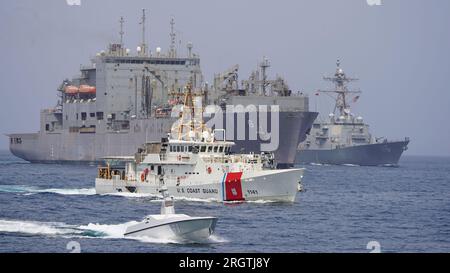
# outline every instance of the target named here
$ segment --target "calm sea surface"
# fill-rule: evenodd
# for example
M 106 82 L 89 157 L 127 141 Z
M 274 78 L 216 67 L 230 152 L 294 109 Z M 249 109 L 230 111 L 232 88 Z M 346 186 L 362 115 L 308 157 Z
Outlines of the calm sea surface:
M 379 245 L 382 252 L 450 252 L 450 158 L 403 156 L 399 168 L 346 166 L 317 166 L 307 165 L 303 184 L 306 190 L 298 194 L 294 204 L 270 203 L 248 203 L 227 205 L 220 203 L 179 200 L 175 203 L 177 212 L 191 215 L 219 217 L 215 235 L 208 244 L 190 244 L 165 240 L 135 240 L 123 238 L 123 232 L 132 221 L 140 220 L 147 215 L 159 213 L 160 201 L 148 196 L 133 197 L 125 195 L 96 195 L 94 188 L 96 166 L 30 164 L 13 156 L 5 150 L 0 155 L 0 252 L 69 252 L 68 246 L 79 245 L 82 252 L 370 252 L 366 245 Z

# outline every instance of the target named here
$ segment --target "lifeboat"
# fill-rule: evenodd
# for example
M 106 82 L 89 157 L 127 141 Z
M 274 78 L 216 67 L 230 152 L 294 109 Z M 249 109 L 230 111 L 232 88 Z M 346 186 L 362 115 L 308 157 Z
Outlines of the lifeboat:
M 73 95 L 78 93 L 79 92 L 79 88 L 77 86 L 69 85 L 70 86 L 66 86 L 64 90 L 66 94 Z
M 96 92 L 96 87 L 94 86 L 84 85 L 80 85 L 79 90 L 80 93 L 83 94 L 95 94 Z

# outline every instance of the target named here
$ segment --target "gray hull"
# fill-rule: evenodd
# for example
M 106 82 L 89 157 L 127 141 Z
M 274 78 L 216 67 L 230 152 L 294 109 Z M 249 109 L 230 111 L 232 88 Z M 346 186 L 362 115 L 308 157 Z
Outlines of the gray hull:
M 406 141 L 400 141 L 380 143 L 354 146 L 329 150 L 299 150 L 297 153 L 296 164 L 306 164 L 310 163 L 327 164 L 339 165 L 348 164 L 364 166 L 396 166 L 402 154 L 407 148 L 409 141 L 405 140 Z
M 58 133 L 42 132 L 27 134 L 10 134 L 10 151 L 16 156 L 30 162 L 37 163 L 51 163 L 90 164 L 101 161 L 101 157 L 112 156 L 131 156 L 146 142 L 153 141 L 160 141 L 162 137 L 166 137 L 169 130 L 175 119 L 163 118 L 149 118 L 151 119 L 133 120 L 130 124 L 130 129 L 126 131 L 111 132 L 113 131 L 88 133 L 72 132 L 68 130 L 62 130 Z M 279 135 L 280 139 L 278 149 L 274 151 L 276 163 L 280 167 L 293 166 L 295 158 L 297 145 L 306 138 L 306 134 L 317 116 L 316 112 L 290 112 L 280 112 L 280 130 Z M 233 148 L 233 152 L 246 153 L 250 152 L 261 153 L 260 145 L 263 140 L 235 140 L 236 144 Z

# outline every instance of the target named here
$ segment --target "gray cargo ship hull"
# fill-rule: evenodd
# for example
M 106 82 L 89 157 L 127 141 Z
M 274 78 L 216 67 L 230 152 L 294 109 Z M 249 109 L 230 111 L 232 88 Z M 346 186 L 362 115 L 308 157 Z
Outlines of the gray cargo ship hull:
M 112 156 L 132 156 L 145 142 L 160 141 L 162 137 L 166 137 L 175 119 L 167 118 L 150 118 L 152 119 L 135 120 L 131 121 L 129 130 L 116 132 L 110 131 L 88 133 L 74 132 L 67 130 L 61 130 L 57 132 L 44 132 L 21 134 L 9 134 L 10 140 L 10 151 L 16 156 L 32 163 L 59 163 L 82 164 L 91 164 L 101 161 L 101 157 Z M 306 138 L 306 133 L 317 116 L 316 112 L 290 112 L 280 112 L 279 138 L 280 137 L 278 149 L 274 151 L 276 163 L 280 167 L 292 166 L 295 160 L 297 144 Z M 250 152 L 261 153 L 260 144 L 265 141 L 257 140 L 235 140 L 236 144 L 233 148 L 233 152 Z M 235 132 L 237 131 L 235 122 Z
M 349 164 L 363 166 L 397 166 L 402 153 L 406 150 L 409 140 L 402 141 L 398 141 L 378 143 L 341 148 L 337 148 L 329 150 L 298 150 L 295 163 L 298 164 L 306 164 L 310 163 L 325 164 L 340 165 Z

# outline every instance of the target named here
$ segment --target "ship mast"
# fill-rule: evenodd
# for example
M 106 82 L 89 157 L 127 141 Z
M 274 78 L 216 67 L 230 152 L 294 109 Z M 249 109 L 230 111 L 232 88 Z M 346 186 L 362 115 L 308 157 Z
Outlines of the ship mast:
M 335 99 L 335 106 L 333 111 L 334 115 L 338 109 L 340 116 L 347 117 L 350 113 L 350 107 L 348 101 L 347 103 L 347 98 L 349 94 L 358 94 L 362 92 L 359 90 L 349 90 L 347 87 L 347 83 L 358 80 L 357 78 L 350 78 L 346 76 L 346 75 L 340 66 L 340 60 L 337 60 L 337 67 L 334 76 L 330 77 L 323 77 L 323 79 L 329 81 L 333 82 L 335 86 L 335 90 L 320 90 L 317 92 L 326 93 L 333 93 L 338 94 L 336 98 L 332 97 Z
M 261 85 L 261 94 L 262 96 L 266 96 L 266 88 L 268 84 L 267 79 L 267 73 L 266 75 L 267 70 L 270 66 L 270 64 L 267 58 L 263 56 L 263 60 L 260 64 L 261 72 L 262 76 Z
M 171 40 L 170 48 L 169 57 L 175 58 L 176 56 L 176 52 L 175 45 L 176 35 L 174 31 L 174 27 L 175 21 L 174 23 L 174 18 L 172 17 L 170 22 L 171 28 L 170 36 Z
M 145 9 L 142 9 L 142 16 L 140 24 L 142 25 L 142 40 L 139 52 L 139 56 L 147 56 L 147 45 L 145 41 L 145 21 L 146 17 L 145 13 Z
M 204 122 L 202 117 L 203 111 L 202 105 L 198 106 L 194 101 L 194 97 L 200 96 L 192 92 L 192 83 L 187 83 L 185 90 L 184 102 L 182 107 L 181 116 L 178 123 L 174 124 L 171 131 L 177 134 L 176 139 L 181 140 L 198 140 L 204 138 L 203 132 L 209 131 Z
M 122 16 L 121 16 L 119 21 L 120 25 L 120 29 L 119 33 L 120 37 L 120 43 L 122 49 L 124 45 L 123 43 L 123 39 L 124 33 L 123 28 L 124 20 Z

